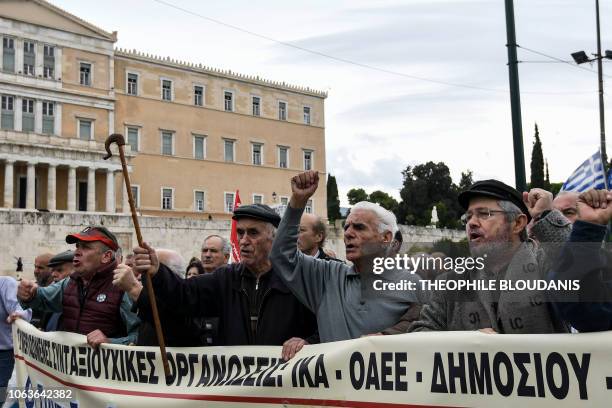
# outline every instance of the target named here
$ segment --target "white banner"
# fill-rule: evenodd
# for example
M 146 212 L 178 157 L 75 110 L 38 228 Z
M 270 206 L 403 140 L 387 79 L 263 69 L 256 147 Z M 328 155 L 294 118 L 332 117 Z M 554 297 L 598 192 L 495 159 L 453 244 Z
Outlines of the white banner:
M 281 347 L 234 347 L 168 348 L 171 376 L 165 379 L 159 353 L 157 348 L 105 345 L 96 351 L 86 344 L 85 336 L 65 332 L 43 333 L 24 321 L 18 321 L 13 328 L 18 388 L 7 390 L 18 396 L 22 407 L 160 407 L 217 406 L 337 406 L 360 407 L 489 407 L 493 406 L 548 407 L 608 407 L 612 398 L 612 332 L 581 334 L 525 335 L 495 335 L 476 332 L 439 332 L 371 337 L 348 341 L 307 346 L 289 362 L 280 361 Z

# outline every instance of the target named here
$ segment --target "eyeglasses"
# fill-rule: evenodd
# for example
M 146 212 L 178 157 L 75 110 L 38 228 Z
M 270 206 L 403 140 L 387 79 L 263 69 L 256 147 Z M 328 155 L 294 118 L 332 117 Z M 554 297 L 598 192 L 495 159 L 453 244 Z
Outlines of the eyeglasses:
M 490 218 L 494 215 L 498 213 L 507 213 L 507 211 L 501 210 L 495 210 L 487 208 L 479 208 L 472 212 L 468 211 L 462 215 L 460 219 L 464 227 L 474 215 L 478 220 L 486 220 Z

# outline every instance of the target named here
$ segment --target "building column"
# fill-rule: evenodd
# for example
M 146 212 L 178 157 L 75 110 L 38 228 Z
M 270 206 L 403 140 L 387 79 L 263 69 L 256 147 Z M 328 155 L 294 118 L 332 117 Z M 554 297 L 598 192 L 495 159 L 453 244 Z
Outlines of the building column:
M 62 103 L 59 102 L 55 102 L 54 109 L 55 107 L 54 118 L 54 129 L 53 134 L 57 136 L 61 136 L 62 134 Z
M 35 169 L 36 162 L 27 162 L 27 179 L 26 202 L 26 209 L 34 209 L 36 205 L 35 200 Z
M 44 44 L 38 41 L 35 45 L 35 76 L 38 77 L 42 77 L 43 75 L 44 57 Z
M 14 188 L 13 184 L 14 176 L 14 161 L 10 160 L 6 160 L 5 165 L 5 170 L 4 193 L 4 207 L 9 208 L 13 208 L 13 200 Z
M 68 175 L 68 195 L 67 199 L 68 203 L 68 211 L 76 211 L 76 167 L 70 165 Z
M 129 198 L 127 192 L 127 188 L 125 182 L 125 180 L 123 180 L 122 187 L 122 212 L 125 214 L 129 214 L 130 212 Z
M 15 98 L 14 113 L 14 130 L 20 132 L 22 131 L 22 119 L 23 115 L 22 110 L 23 99 L 21 97 L 17 97 Z
M 55 58 L 54 75 L 54 79 L 61 79 L 62 69 L 61 60 L 62 62 L 62 48 L 61 48 L 57 46 L 55 48 Z
M 47 195 L 47 209 L 50 211 L 56 211 L 56 164 L 49 164 L 48 171 L 48 180 L 47 184 L 48 188 Z
M 88 170 L 87 193 L 87 208 L 86 206 L 88 212 L 95 212 L 95 191 L 96 187 L 95 182 L 95 168 L 90 167 Z
M 14 53 L 15 61 L 15 73 L 23 73 L 23 62 L 24 64 L 23 55 L 23 40 L 19 38 L 15 38 L 14 41 L 14 45 L 15 55 Z
M 113 213 L 115 212 L 115 189 L 114 170 L 110 169 L 107 169 L 106 180 L 106 212 Z
M 35 132 L 40 134 L 41 132 L 42 134 L 42 100 L 35 100 L 35 107 L 34 111 L 35 119 Z

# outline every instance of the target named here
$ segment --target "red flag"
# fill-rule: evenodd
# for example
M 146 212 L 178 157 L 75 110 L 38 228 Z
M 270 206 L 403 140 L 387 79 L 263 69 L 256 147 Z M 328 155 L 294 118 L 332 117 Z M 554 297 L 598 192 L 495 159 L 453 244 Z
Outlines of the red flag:
M 240 256 L 239 243 L 236 230 L 237 226 L 236 220 L 232 219 L 230 240 L 232 249 L 231 262 L 234 263 L 240 262 Z M 234 211 L 240 207 L 241 203 L 239 195 L 239 190 L 236 190 L 235 198 L 233 208 Z

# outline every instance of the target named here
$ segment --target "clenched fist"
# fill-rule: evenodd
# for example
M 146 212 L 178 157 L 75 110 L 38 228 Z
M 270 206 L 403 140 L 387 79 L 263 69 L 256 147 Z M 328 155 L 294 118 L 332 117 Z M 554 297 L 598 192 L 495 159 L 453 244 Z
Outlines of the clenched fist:
M 290 204 L 291 208 L 301 209 L 305 207 L 308 200 L 315 192 L 318 186 L 319 179 L 318 172 L 312 171 L 313 170 L 301 173 L 295 176 L 291 179 L 292 194 Z
M 134 274 L 133 270 L 128 266 L 124 264 L 119 264 L 113 272 L 113 285 L 119 288 L 128 294 L 133 301 L 137 300 L 143 287 L 141 283 L 137 279 Z
M 599 190 L 592 189 L 580 194 L 577 202 L 578 216 L 578 220 L 603 225 L 607 225 L 612 217 L 612 192 L 605 190 Z
M 38 284 L 34 281 L 28 280 L 22 280 L 19 284 L 17 292 L 17 296 L 19 300 L 27 302 L 33 299 L 36 294 L 38 288 Z
M 157 257 L 156 252 L 149 244 L 143 241 L 143 247 L 138 247 L 134 248 L 133 269 L 138 272 L 142 274 L 150 274 L 151 277 L 155 275 L 159 269 L 159 261 Z
M 553 194 L 548 191 L 538 188 L 532 188 L 528 193 L 523 191 L 523 200 L 527 207 L 530 214 L 532 218 L 536 218 L 545 211 L 552 209 Z

